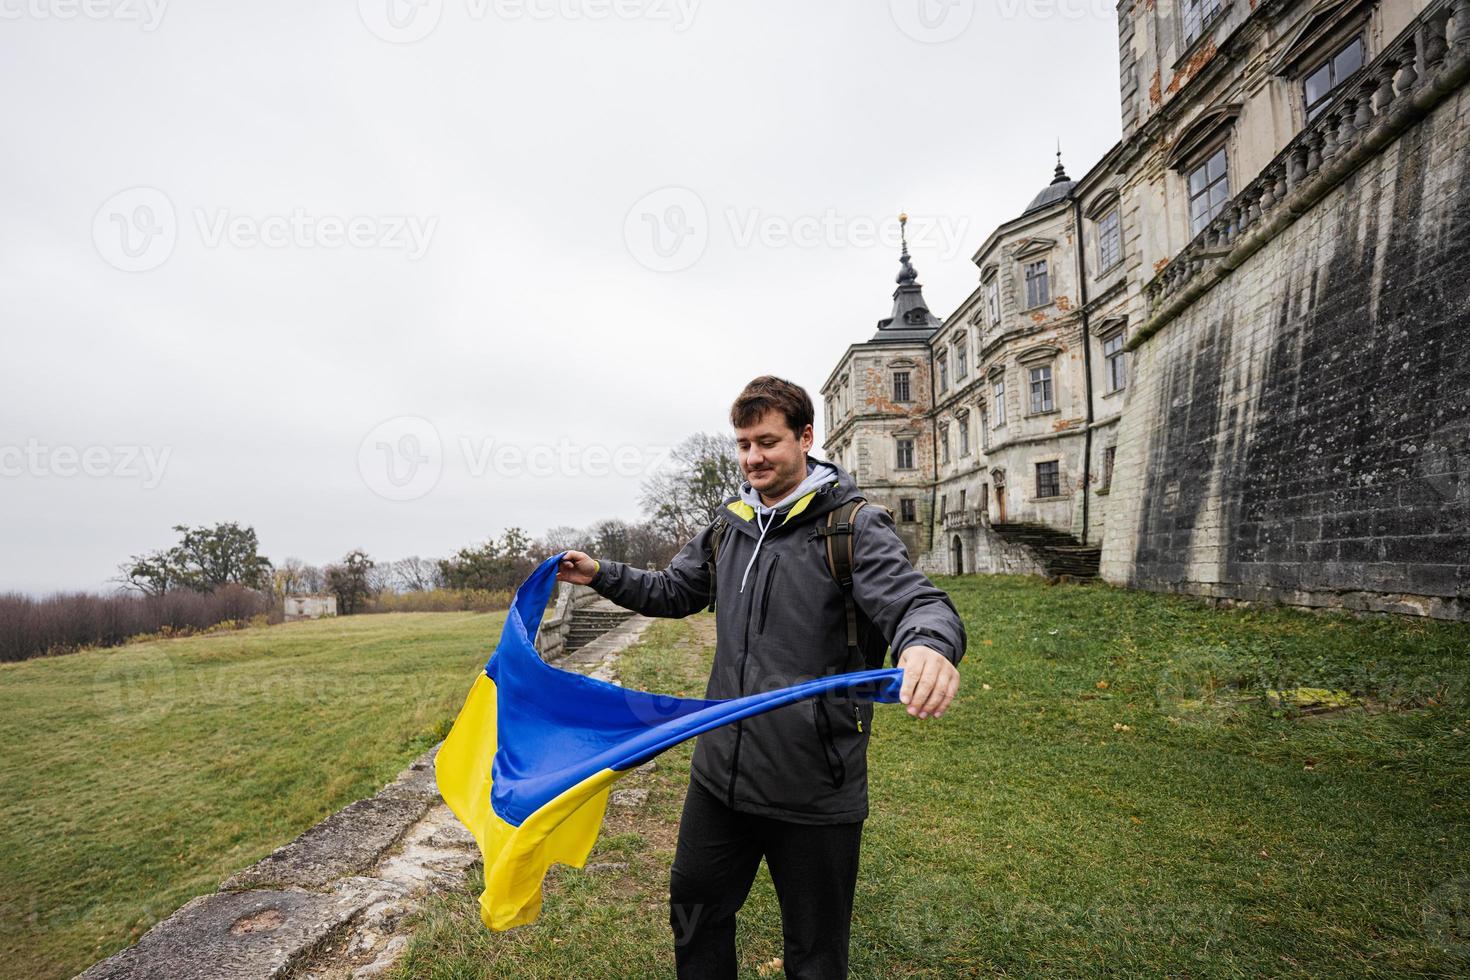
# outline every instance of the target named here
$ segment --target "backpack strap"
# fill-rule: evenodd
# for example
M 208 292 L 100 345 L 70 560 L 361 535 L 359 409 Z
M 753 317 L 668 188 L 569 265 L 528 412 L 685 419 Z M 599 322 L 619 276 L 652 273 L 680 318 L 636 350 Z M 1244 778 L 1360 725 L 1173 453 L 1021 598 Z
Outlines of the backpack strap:
M 722 516 L 715 516 L 711 538 L 710 556 L 706 564 L 709 582 L 709 602 L 706 611 L 714 611 L 716 607 L 717 563 L 718 552 L 724 536 L 729 527 L 729 522 Z
M 824 537 L 828 567 L 838 584 L 844 598 L 846 610 L 847 643 L 849 650 L 860 654 L 859 645 L 857 611 L 852 592 L 853 576 L 853 546 L 856 516 L 868 502 L 862 498 L 856 498 L 828 513 L 825 525 L 818 528 L 818 534 Z

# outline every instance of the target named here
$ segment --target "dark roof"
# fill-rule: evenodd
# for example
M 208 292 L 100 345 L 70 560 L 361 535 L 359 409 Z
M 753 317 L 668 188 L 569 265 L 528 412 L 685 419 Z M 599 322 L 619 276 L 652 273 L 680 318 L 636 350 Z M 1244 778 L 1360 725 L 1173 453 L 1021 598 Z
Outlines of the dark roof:
M 1022 213 L 1022 216 L 1047 208 L 1056 203 L 1070 198 L 1078 182 L 1069 179 L 1064 169 L 1058 151 L 1057 164 L 1052 182 L 1038 193 Z
M 917 279 L 917 273 L 912 264 L 904 234 L 900 259 L 900 270 L 896 278 L 898 287 L 893 294 L 893 307 L 890 316 L 877 322 L 878 330 L 870 341 L 911 342 L 926 342 L 943 324 L 930 312 Z M 906 216 L 901 216 L 901 224 L 906 224 Z

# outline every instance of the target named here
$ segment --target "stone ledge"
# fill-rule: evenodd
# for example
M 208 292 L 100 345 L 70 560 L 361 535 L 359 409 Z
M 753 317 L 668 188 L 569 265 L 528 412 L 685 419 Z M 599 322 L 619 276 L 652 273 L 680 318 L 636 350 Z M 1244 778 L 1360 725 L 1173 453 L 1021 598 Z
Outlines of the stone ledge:
M 341 877 L 362 872 L 372 867 L 428 809 L 428 800 L 375 796 L 355 802 L 333 814 L 269 856 L 227 878 L 219 887 L 224 892 L 266 887 L 291 887 L 318 889 Z
M 291 964 L 329 938 L 369 904 L 369 895 L 331 895 L 292 891 L 246 891 L 197 897 L 148 931 L 134 946 L 86 970 L 76 980 L 236 980 L 243 977 L 273 978 L 282 976 Z

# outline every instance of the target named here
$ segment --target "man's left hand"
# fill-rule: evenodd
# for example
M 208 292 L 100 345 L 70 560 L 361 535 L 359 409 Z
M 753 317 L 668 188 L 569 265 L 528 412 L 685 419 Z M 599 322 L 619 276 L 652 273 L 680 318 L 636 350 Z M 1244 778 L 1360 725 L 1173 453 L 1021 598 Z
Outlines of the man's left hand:
M 940 717 L 947 710 L 957 691 L 959 683 L 959 671 L 948 659 L 934 649 L 920 645 L 906 647 L 898 659 L 898 666 L 904 670 L 900 696 L 900 701 L 907 706 L 908 714 L 921 718 Z

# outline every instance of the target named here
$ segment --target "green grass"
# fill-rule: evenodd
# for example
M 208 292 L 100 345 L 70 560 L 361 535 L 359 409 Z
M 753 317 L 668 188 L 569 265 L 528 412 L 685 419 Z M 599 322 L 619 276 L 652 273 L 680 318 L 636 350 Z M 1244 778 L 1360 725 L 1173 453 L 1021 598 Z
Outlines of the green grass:
M 871 753 L 873 814 L 866 826 L 852 945 L 854 977 L 1323 976 L 1459 976 L 1470 969 L 1470 629 L 1456 624 L 1314 615 L 1292 610 L 1214 610 L 1187 599 L 1088 586 L 1052 586 L 1022 577 L 944 579 L 971 633 L 960 698 L 945 719 L 918 723 L 891 706 L 878 707 Z M 611 815 L 592 862 L 627 862 L 621 872 L 552 871 L 541 921 L 506 934 L 487 933 L 476 918 L 477 879 L 427 905 L 399 976 L 439 978 L 673 975 L 666 882 L 690 753 L 687 745 L 660 758 L 657 773 L 633 777 L 652 789 L 649 808 L 635 816 Z M 699 695 L 707 669 L 709 616 L 659 624 L 623 659 L 623 684 Z M 742 975 L 781 954 L 779 913 L 764 871 L 740 919 Z M 1319 687 L 1349 707 L 1319 714 L 1265 692 Z
M 191 897 L 212 891 L 230 873 L 257 860 L 348 802 L 371 793 L 442 736 L 499 633 L 504 614 L 444 613 L 352 617 L 161 641 L 0 666 L 0 949 L 5 977 L 65 977 L 127 945 Z

